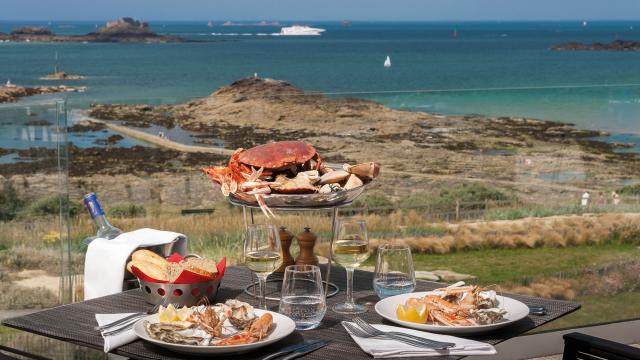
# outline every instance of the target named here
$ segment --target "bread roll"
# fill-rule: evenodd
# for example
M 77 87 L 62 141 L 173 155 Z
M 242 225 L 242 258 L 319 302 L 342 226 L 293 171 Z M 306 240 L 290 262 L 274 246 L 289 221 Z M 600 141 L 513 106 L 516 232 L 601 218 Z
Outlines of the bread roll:
M 161 256 L 154 252 L 146 249 L 142 249 L 134 252 L 131 256 L 132 260 L 139 261 L 146 261 L 157 265 L 164 268 L 164 267 L 168 266 L 168 261 Z
M 210 259 L 198 258 L 189 258 L 181 262 L 181 264 L 184 268 L 188 270 L 205 276 L 214 277 L 217 273 L 217 264 L 214 260 Z
M 138 260 L 132 260 L 127 264 L 127 268 L 130 272 L 133 265 L 140 270 L 144 274 L 156 280 L 169 281 L 170 279 L 167 268 L 167 266 L 160 266 L 154 263 L 148 261 Z

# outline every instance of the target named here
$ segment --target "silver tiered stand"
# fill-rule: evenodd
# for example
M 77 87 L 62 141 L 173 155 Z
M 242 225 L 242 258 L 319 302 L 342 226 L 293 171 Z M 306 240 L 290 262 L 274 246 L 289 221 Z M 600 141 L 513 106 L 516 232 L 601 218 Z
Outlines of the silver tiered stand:
M 331 235 L 328 256 L 328 262 L 324 281 L 325 291 L 325 297 L 331 297 L 337 294 L 340 289 L 336 284 L 330 282 L 331 267 L 332 259 L 332 248 L 335 237 L 335 233 L 339 208 L 350 205 L 352 201 L 347 202 L 328 205 L 324 205 L 304 207 L 296 206 L 279 207 L 269 206 L 270 209 L 276 211 L 298 212 L 307 211 L 331 211 Z M 250 203 L 234 197 L 230 195 L 229 200 L 231 204 L 242 207 L 243 217 L 243 222 L 246 231 L 249 224 L 254 224 L 254 210 L 260 207 L 256 204 Z M 251 284 L 245 287 L 244 292 L 249 295 L 256 297 L 255 290 L 258 284 L 254 280 Z M 269 279 L 268 282 L 277 282 L 282 281 L 281 279 Z M 279 298 L 273 297 L 266 297 L 267 300 L 280 300 Z M 329 288 L 333 289 L 329 293 Z M 255 291 L 250 291 L 251 288 Z

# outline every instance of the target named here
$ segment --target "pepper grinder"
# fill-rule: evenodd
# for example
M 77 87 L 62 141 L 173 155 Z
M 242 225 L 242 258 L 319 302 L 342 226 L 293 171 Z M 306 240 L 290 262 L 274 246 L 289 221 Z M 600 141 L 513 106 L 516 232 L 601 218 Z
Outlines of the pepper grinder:
M 300 248 L 300 252 L 298 256 L 295 261 L 295 265 L 319 265 L 318 257 L 314 254 L 314 248 L 317 240 L 317 236 L 311 232 L 309 227 L 305 227 L 304 231 L 297 235 L 298 243 Z
M 289 231 L 282 225 L 279 230 L 279 235 L 281 244 L 282 254 L 282 264 L 279 268 L 274 271 L 276 272 L 283 273 L 286 267 L 290 265 L 294 265 L 295 261 L 290 253 L 290 248 L 292 241 L 294 237 L 293 233 Z

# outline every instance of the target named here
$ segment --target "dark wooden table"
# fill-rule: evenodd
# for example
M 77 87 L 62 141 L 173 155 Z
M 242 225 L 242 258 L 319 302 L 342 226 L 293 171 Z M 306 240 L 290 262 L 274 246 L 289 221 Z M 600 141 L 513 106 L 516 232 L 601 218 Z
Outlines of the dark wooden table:
M 103 340 L 98 331 L 94 330 L 96 313 L 119 313 L 145 311 L 150 307 L 144 302 L 141 291 L 138 289 L 74 304 L 66 305 L 2 321 L 6 326 L 84 346 L 102 350 Z M 346 317 L 328 310 L 320 328 L 308 331 L 296 331 L 282 341 L 248 354 L 234 355 L 235 360 L 253 359 L 266 355 L 287 344 L 314 339 L 329 339 L 334 340 L 329 345 L 306 356 L 305 359 L 372 359 L 369 355 L 360 350 L 339 323 Z M 541 316 L 533 315 L 500 330 L 470 338 L 492 344 L 496 344 L 521 334 L 581 308 L 577 303 L 515 295 L 509 295 L 529 305 L 541 305 L 546 307 L 547 315 Z M 243 293 L 243 288 L 252 282 L 249 271 L 241 267 L 229 267 L 225 275 L 217 299 L 221 302 L 229 298 L 235 298 L 255 304 L 256 300 Z M 177 354 L 142 341 L 138 340 L 112 351 L 113 353 L 136 359 L 151 359 L 164 360 L 189 359 L 193 357 Z M 356 271 L 354 278 L 354 293 L 358 302 L 375 303 L 378 299 L 372 289 L 372 272 Z M 342 288 L 346 285 L 344 269 L 336 268 L 332 270 L 332 281 Z M 361 316 L 370 323 L 388 323 L 377 315 L 371 306 L 370 310 Z M 436 282 L 418 281 L 416 291 L 425 291 L 443 286 Z M 344 291 L 328 300 L 328 306 L 344 300 Z

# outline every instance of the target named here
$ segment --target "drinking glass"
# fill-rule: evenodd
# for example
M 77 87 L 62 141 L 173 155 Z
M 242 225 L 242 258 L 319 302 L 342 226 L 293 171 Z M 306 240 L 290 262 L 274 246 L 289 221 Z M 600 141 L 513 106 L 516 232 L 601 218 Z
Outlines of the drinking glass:
M 391 296 L 412 292 L 415 288 L 416 283 L 411 251 L 409 245 L 403 245 L 383 244 L 378 249 L 377 254 L 377 258 L 373 283 L 374 290 L 381 299 Z
M 265 225 L 248 225 L 243 249 L 244 257 L 244 263 L 258 278 L 260 292 L 259 299 L 259 309 L 266 309 L 266 302 L 265 298 L 266 288 L 266 280 L 268 276 L 281 266 L 282 262 L 281 245 L 278 231 L 275 225 Z
M 353 278 L 354 270 L 369 258 L 369 248 L 366 224 L 363 220 L 344 219 L 339 221 L 336 231 L 335 238 L 331 251 L 333 260 L 339 265 L 345 268 L 347 277 L 346 302 L 334 305 L 332 309 L 337 313 L 350 314 L 355 314 L 362 313 L 367 311 L 367 306 L 360 304 L 356 304 L 353 299 Z
M 285 268 L 284 276 L 279 307 L 279 312 L 293 319 L 298 330 L 308 330 L 313 329 L 319 326 L 326 312 L 326 306 L 320 269 L 317 265 L 290 265 Z

